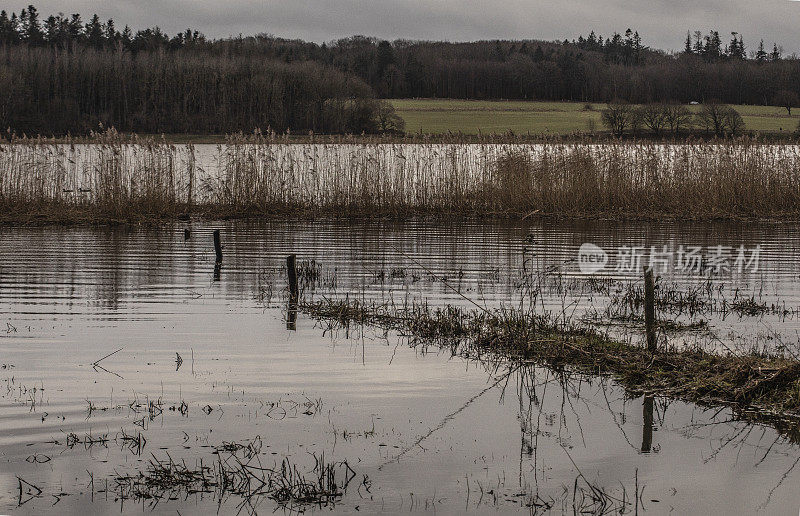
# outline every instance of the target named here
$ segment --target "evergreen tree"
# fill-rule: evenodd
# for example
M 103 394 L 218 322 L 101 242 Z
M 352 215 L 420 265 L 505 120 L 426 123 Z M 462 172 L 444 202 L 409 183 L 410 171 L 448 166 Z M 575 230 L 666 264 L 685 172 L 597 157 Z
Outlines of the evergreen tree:
M 103 48 L 105 40 L 104 35 L 104 29 L 103 25 L 100 21 L 98 15 L 94 14 L 88 24 L 86 25 L 85 30 L 87 41 L 92 47 L 99 48 Z
M 12 43 L 18 40 L 18 35 L 16 31 L 16 15 L 12 13 L 12 18 L 9 18 L 6 11 L 3 9 L 0 13 L 0 43 Z
M 767 52 L 765 50 L 764 45 L 764 41 L 762 38 L 759 44 L 759 48 L 755 55 L 755 57 L 756 61 L 760 62 L 764 62 L 767 60 L 768 56 Z
M 53 44 L 57 44 L 60 39 L 60 35 L 61 25 L 60 20 L 53 15 L 50 15 L 45 21 L 43 25 L 44 39 L 49 43 Z
M 702 34 L 701 31 L 695 31 L 694 35 L 695 39 L 694 48 L 693 50 L 696 55 L 701 55 L 703 52 Z
M 638 65 L 641 63 L 642 56 L 642 52 L 644 48 L 641 42 L 641 38 L 637 30 L 633 36 L 634 63 Z
M 130 49 L 132 43 L 133 37 L 130 27 L 126 25 L 123 30 L 121 34 L 121 42 L 124 48 Z
M 778 46 L 774 42 L 773 50 L 771 54 L 770 55 L 770 60 L 773 61 L 778 61 L 781 59 L 781 55 L 782 53 Z
M 22 37 L 30 44 L 36 45 L 44 42 L 44 35 L 40 25 L 38 11 L 33 5 L 29 5 L 27 9 L 23 10 L 24 18 L 21 28 Z
M 83 25 L 80 14 L 72 14 L 68 26 L 68 39 L 72 45 L 73 44 L 80 43 L 83 39 Z
M 105 25 L 105 39 L 109 47 L 115 48 L 120 38 L 120 34 L 116 29 L 113 19 L 109 19 Z

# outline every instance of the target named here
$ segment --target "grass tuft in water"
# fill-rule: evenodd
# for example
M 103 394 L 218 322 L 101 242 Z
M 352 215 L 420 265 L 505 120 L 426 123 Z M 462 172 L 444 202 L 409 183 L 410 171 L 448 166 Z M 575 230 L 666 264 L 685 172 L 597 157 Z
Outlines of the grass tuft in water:
M 494 311 L 469 309 L 452 306 L 432 308 L 424 304 L 397 305 L 335 300 L 323 300 L 301 305 L 302 310 L 317 319 L 330 321 L 340 325 L 369 324 L 412 337 L 414 341 L 449 346 L 457 353 L 473 356 L 492 353 L 558 370 L 597 375 L 610 374 L 632 395 L 657 395 L 673 397 L 701 404 L 729 404 L 741 410 L 756 410 L 775 415 L 800 417 L 800 361 L 780 355 L 754 351 L 747 354 L 713 354 L 698 348 L 669 349 L 653 354 L 643 347 L 617 342 L 592 330 L 572 326 L 526 310 L 500 309 Z

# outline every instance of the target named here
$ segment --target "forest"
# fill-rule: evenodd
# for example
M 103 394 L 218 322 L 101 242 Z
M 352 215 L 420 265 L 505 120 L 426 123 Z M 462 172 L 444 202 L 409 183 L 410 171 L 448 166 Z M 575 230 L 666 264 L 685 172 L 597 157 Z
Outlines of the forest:
M 156 31 L 140 31 L 131 42 L 114 29 L 113 20 L 99 25 L 96 15 L 85 26 L 77 15 L 55 22 L 53 16 L 40 25 L 35 8 L 30 7 L 18 15 L 0 14 L 0 126 L 9 133 L 50 135 L 83 134 L 107 127 L 143 133 L 188 133 L 205 134 L 260 130 L 330 133 L 375 133 L 399 129 L 400 123 L 388 103 L 375 99 L 371 87 L 356 76 L 320 62 L 307 61 L 287 62 L 276 59 L 253 59 L 247 56 L 194 51 L 185 45 L 171 47 L 145 43 Z
M 741 35 L 732 32 L 729 41 L 718 33 L 687 32 L 683 51 L 669 53 L 645 46 L 638 32 L 630 30 L 605 37 L 593 33 L 571 41 L 482 41 L 463 43 L 400 40 L 388 41 L 359 35 L 322 44 L 280 38 L 265 34 L 212 39 L 193 29 L 170 36 L 157 27 L 136 30 L 93 16 L 85 22 L 79 14 L 42 16 L 33 5 L 18 13 L 0 12 L 0 126 L 17 132 L 49 134 L 81 133 L 108 125 L 123 131 L 213 133 L 261 130 L 328 133 L 401 132 L 404 124 L 384 98 L 515 99 L 593 102 L 623 101 L 635 104 L 712 101 L 730 104 L 791 105 L 800 93 L 800 59 L 784 55 L 777 43 L 748 48 Z

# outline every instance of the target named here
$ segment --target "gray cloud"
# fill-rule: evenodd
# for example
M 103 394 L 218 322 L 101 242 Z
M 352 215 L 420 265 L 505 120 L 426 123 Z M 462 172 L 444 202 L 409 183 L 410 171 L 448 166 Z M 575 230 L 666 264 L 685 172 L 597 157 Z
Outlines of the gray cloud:
M 605 35 L 631 27 L 639 31 L 647 45 L 665 49 L 680 49 L 687 30 L 719 30 L 726 39 L 734 29 L 742 34 L 749 49 L 755 49 L 761 37 L 770 46 L 774 40 L 788 52 L 800 52 L 800 32 L 796 28 L 800 18 L 800 1 L 783 0 L 509 0 L 502 2 L 470 0 L 295 0 L 290 2 L 271 0 L 234 0 L 223 2 L 203 0 L 112 0 L 101 2 L 94 0 L 42 0 L 34 3 L 44 16 L 57 12 L 79 12 L 86 18 L 95 12 L 104 19 L 112 17 L 119 27 L 127 23 L 134 29 L 157 25 L 171 34 L 190 26 L 212 37 L 265 32 L 285 37 L 296 37 L 320 42 L 356 34 L 370 35 L 390 39 L 399 38 L 459 41 L 496 38 L 571 39 L 592 30 Z M 5 0 L 3 8 L 18 12 L 33 0 Z

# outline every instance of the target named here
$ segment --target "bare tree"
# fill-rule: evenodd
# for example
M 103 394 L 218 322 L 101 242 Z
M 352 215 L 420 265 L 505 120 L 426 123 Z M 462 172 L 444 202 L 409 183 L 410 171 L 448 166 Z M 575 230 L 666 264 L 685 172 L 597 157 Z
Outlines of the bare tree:
M 787 111 L 791 117 L 791 109 L 795 107 L 800 107 L 800 98 L 795 92 L 787 90 L 779 90 L 773 98 L 773 104 L 777 106 L 784 107 Z
M 735 108 L 717 101 L 711 101 L 703 105 L 697 116 L 698 123 L 708 131 L 713 131 L 716 136 L 736 135 L 744 129 L 745 125 L 744 120 Z
M 643 118 L 641 109 L 636 107 L 632 107 L 630 113 L 628 125 L 629 125 L 631 131 L 634 135 L 638 135 L 641 128 L 643 124 Z
M 717 100 L 710 100 L 704 104 L 696 116 L 697 121 L 699 126 L 703 127 L 706 131 L 711 132 L 718 136 L 724 136 L 726 127 L 726 116 L 728 113 L 729 106 L 723 104 Z
M 729 106 L 726 113 L 724 118 L 725 122 L 725 130 L 731 135 L 736 135 L 740 133 L 745 127 L 745 123 L 740 113 L 734 108 Z
M 670 129 L 673 135 L 678 135 L 682 129 L 691 127 L 693 115 L 685 105 L 673 103 L 671 104 L 666 104 L 662 106 L 665 122 Z
M 633 111 L 632 107 L 624 101 L 615 100 L 607 104 L 607 108 L 601 113 L 601 119 L 603 124 L 616 136 L 621 136 L 625 131 L 629 125 L 632 119 Z
M 667 122 L 665 108 L 663 105 L 655 103 L 650 103 L 638 109 L 638 113 L 642 123 L 645 126 L 656 136 L 660 135 Z

